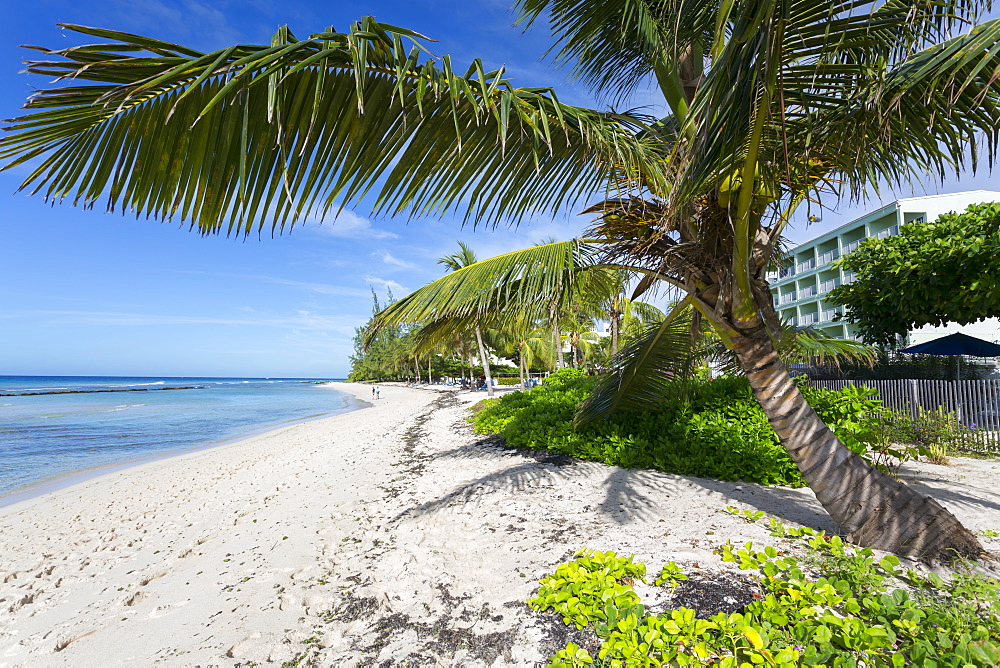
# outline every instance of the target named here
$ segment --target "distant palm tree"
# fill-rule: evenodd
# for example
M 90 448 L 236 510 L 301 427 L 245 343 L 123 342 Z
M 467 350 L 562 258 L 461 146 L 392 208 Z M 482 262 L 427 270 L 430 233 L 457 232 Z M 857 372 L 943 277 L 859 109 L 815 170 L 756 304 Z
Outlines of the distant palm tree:
M 28 114 L 9 123 L 0 151 L 7 168 L 30 164 L 24 185 L 53 199 L 191 222 L 203 233 L 247 234 L 266 226 L 275 231 L 369 196 L 376 212 L 422 214 L 458 210 L 477 225 L 523 220 L 600 198 L 588 211 L 599 217 L 587 237 L 601 247 L 600 260 L 639 277 L 635 298 L 660 283 L 682 290 L 686 299 L 636 351 L 652 364 L 685 312 L 690 329 L 712 328 L 738 360 L 774 430 L 826 510 L 853 542 L 928 558 L 954 553 L 982 555 L 978 540 L 941 506 L 871 467 L 841 444 L 804 400 L 778 356 L 779 323 L 765 277 L 793 211 L 823 195 L 860 197 L 880 185 L 939 179 L 983 146 L 992 161 L 999 138 L 1000 21 L 977 22 L 987 0 L 886 1 L 806 0 L 767 2 L 756 0 L 519 0 L 520 22 L 549 22 L 556 59 L 605 100 L 621 104 L 638 90 L 658 90 L 668 111 L 662 118 L 567 105 L 550 89 L 518 87 L 477 60 L 462 74 L 448 58 L 427 58 L 421 34 L 365 18 L 345 33 L 329 28 L 302 41 L 282 27 L 269 45 L 240 45 L 207 53 L 144 37 L 77 26 L 67 27 L 112 43 L 64 48 L 28 65 L 28 71 L 71 81 L 32 95 Z
M 653 322 L 662 322 L 667 315 L 658 308 L 645 302 L 629 299 L 619 292 L 605 303 L 608 314 L 609 323 L 610 349 L 612 357 L 618 354 L 621 339 L 631 340 L 638 337 L 643 326 Z
M 451 271 L 456 271 L 476 263 L 478 259 L 474 251 L 466 244 L 459 240 L 460 252 L 444 256 L 438 260 L 438 264 L 442 264 Z M 494 396 L 493 380 L 490 368 L 490 357 L 484 344 L 481 328 L 477 322 L 473 327 L 478 346 L 480 359 L 484 374 L 487 392 L 489 397 Z

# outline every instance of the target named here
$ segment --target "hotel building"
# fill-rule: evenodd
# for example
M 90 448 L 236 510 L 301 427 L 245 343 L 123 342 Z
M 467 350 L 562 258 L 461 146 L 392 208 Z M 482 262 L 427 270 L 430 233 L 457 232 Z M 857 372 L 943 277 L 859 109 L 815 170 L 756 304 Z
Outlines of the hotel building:
M 839 308 L 824 297 L 837 286 L 855 280 L 852 273 L 833 266 L 833 262 L 854 250 L 866 238 L 882 238 L 899 234 L 900 226 L 913 222 L 934 221 L 940 214 L 964 211 L 970 204 L 1000 201 L 1000 192 L 977 190 L 952 194 L 900 199 L 841 226 L 791 250 L 782 269 L 767 275 L 776 308 L 782 319 L 799 326 L 810 325 L 835 338 L 857 338 L 854 326 L 844 322 L 833 322 Z M 910 333 L 910 344 L 916 344 L 957 330 L 989 340 L 1000 339 L 1000 330 L 996 319 L 966 326 L 925 327 Z

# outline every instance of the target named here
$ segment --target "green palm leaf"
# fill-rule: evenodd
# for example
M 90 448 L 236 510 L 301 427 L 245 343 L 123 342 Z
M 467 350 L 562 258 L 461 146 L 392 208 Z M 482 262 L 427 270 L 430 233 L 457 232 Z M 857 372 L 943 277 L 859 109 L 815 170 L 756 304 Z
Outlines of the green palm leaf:
M 636 341 L 626 346 L 612 359 L 610 372 L 600 379 L 590 395 L 578 407 L 575 417 L 575 425 L 583 425 L 618 411 L 633 410 L 657 410 L 665 396 L 682 390 L 683 383 L 691 378 L 695 367 L 705 357 L 704 352 L 698 344 L 700 337 L 692 334 L 691 308 L 685 299 L 662 322 L 650 323 Z
M 843 363 L 871 366 L 877 360 L 877 351 L 874 347 L 857 341 L 828 337 L 820 330 L 807 326 L 786 328 L 777 342 L 778 352 L 785 364 L 812 364 L 829 365 L 839 368 Z
M 647 325 L 635 342 L 628 346 L 613 360 L 610 373 L 599 381 L 592 393 L 577 409 L 576 424 L 582 425 L 615 412 L 629 410 L 657 410 L 663 396 L 684 391 L 684 382 L 692 377 L 696 366 L 706 360 L 711 360 L 720 372 L 730 375 L 744 375 L 740 365 L 731 351 L 727 349 L 720 338 L 710 334 L 692 335 L 691 307 L 683 302 L 676 307 L 671 319 Z M 828 337 L 812 327 L 784 327 L 776 343 L 778 354 L 785 364 L 824 364 L 838 367 L 844 363 L 871 365 L 875 361 L 877 352 L 873 347 L 859 342 Z
M 29 162 L 34 168 L 22 185 L 51 199 L 91 207 L 106 197 L 108 210 L 132 211 L 159 218 L 188 220 L 202 231 L 241 234 L 269 225 L 273 233 L 310 215 L 321 216 L 373 193 L 377 213 L 439 213 L 456 208 L 479 224 L 557 210 L 609 185 L 637 178 L 658 182 L 655 137 L 635 137 L 641 126 L 635 117 L 563 105 L 549 88 L 514 88 L 500 70 L 487 72 L 477 60 L 461 76 L 446 56 L 439 61 L 423 58 L 421 35 L 364 18 L 345 33 L 329 30 L 301 41 L 282 28 L 269 46 L 241 45 L 206 54 L 138 36 L 78 26 L 67 29 L 119 42 L 44 52 L 51 60 L 29 62 L 28 71 L 81 83 L 39 91 L 27 104 L 31 113 L 10 121 L 0 152 L 6 169 Z
M 492 323 L 503 321 L 523 321 L 531 317 L 543 317 L 548 307 L 566 299 L 577 283 L 584 281 L 590 290 L 599 289 L 602 280 L 607 280 L 603 269 L 594 264 L 592 248 L 579 239 L 540 245 L 474 263 L 451 272 L 398 301 L 377 315 L 373 321 L 372 335 L 381 328 L 407 323 L 428 323 L 444 319 L 470 318 Z
M 519 12 L 519 22 L 531 25 L 544 15 L 559 46 L 550 50 L 557 64 L 571 65 L 573 74 L 596 90 L 620 101 L 629 97 L 643 83 L 654 77 L 666 95 L 678 101 L 684 97 L 684 81 L 679 65 L 688 46 L 694 44 L 698 53 L 691 61 L 691 71 L 685 73 L 689 79 L 701 76 L 701 54 L 713 41 L 718 7 L 715 3 L 696 0 L 679 0 L 675 2 L 651 2 L 647 0 L 622 0 L 592 3 L 575 0 L 520 0 L 515 7 Z

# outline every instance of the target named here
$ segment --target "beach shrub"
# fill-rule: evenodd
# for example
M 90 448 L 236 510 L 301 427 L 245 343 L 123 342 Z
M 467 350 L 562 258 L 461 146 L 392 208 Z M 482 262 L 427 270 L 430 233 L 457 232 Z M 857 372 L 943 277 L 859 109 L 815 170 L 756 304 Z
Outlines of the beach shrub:
M 801 486 L 805 484 L 796 466 L 784 450 L 743 377 L 691 380 L 684 396 L 665 397 L 657 411 L 620 412 L 575 430 L 572 420 L 577 406 L 588 396 L 596 380 L 573 369 L 563 369 L 549 376 L 542 385 L 527 392 L 517 392 L 477 404 L 472 420 L 477 432 L 502 434 L 509 446 L 557 451 L 582 459 L 630 468 L 644 468 L 679 474 L 773 485 Z M 903 463 L 927 454 L 930 442 L 955 438 L 944 421 L 927 414 L 916 420 L 885 408 L 871 388 L 849 386 L 837 391 L 813 387 L 803 378 L 796 380 L 807 401 L 846 446 L 883 471 L 894 474 Z
M 536 449 L 549 449 L 580 458 L 628 468 L 645 468 L 674 473 L 722 479 L 800 486 L 804 484 L 797 468 L 780 445 L 764 414 L 753 397 L 747 382 L 740 378 L 724 378 L 711 381 L 693 381 L 691 391 L 685 399 L 666 400 L 658 412 L 624 412 L 574 430 L 573 417 L 576 407 L 589 393 L 595 381 L 572 369 L 563 369 L 547 378 L 544 384 L 527 392 L 514 393 L 488 402 L 472 417 L 477 433 L 501 433 L 510 446 Z
M 542 579 L 537 597 L 528 601 L 528 605 L 538 611 L 552 610 L 562 616 L 564 623 L 581 629 L 591 623 L 607 624 L 625 614 L 642 617 L 646 611 L 639 605 L 639 598 L 632 588 L 632 580 L 645 578 L 646 565 L 632 563 L 632 557 L 620 557 L 614 552 L 593 551 L 584 549 L 577 552 L 577 558 L 570 562 L 560 565 L 553 574 Z
M 600 665 L 616 667 L 635 666 L 715 666 L 730 668 L 754 665 L 783 666 L 928 666 L 983 667 L 1000 665 L 1000 583 L 995 578 L 959 573 L 947 579 L 934 574 L 899 568 L 899 559 L 892 555 L 878 558 L 870 548 L 858 549 L 816 530 L 788 528 L 771 517 L 767 522 L 773 536 L 791 540 L 797 547 L 796 556 L 771 546 L 757 548 L 750 542 L 739 548 L 727 542 L 717 548 L 722 560 L 750 572 L 763 588 L 763 595 L 739 610 L 702 618 L 693 609 L 682 607 L 649 615 L 639 601 L 624 607 L 590 605 L 587 618 L 602 643 L 596 658 L 572 642 L 550 659 L 549 667 Z M 567 563 L 542 580 L 546 599 L 562 597 L 572 601 L 572 580 L 556 577 Z M 608 568 L 592 581 L 605 583 L 606 593 L 588 591 L 589 600 L 612 599 L 622 584 Z M 540 603 L 541 596 L 528 602 L 537 611 L 555 607 Z M 660 572 L 683 573 L 671 561 Z M 743 513 L 744 519 L 757 522 L 762 518 Z M 578 623 L 578 616 L 565 623 Z

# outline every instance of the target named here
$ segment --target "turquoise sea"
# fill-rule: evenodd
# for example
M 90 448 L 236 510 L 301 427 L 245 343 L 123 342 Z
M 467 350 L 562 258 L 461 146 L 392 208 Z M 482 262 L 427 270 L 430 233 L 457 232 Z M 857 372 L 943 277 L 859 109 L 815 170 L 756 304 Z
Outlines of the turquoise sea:
M 350 411 L 365 405 L 328 385 L 318 385 L 316 379 L 260 378 L 21 376 L 0 376 L 0 507 L 30 495 L 72 483 L 93 474 L 254 434 L 289 424 Z

